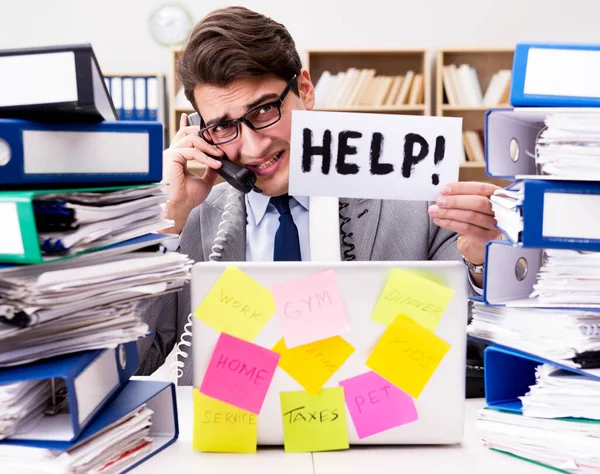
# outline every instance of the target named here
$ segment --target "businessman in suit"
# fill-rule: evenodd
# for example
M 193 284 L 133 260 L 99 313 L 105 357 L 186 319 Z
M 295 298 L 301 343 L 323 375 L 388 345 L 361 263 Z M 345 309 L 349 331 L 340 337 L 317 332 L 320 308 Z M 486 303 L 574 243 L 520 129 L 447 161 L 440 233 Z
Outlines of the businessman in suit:
M 292 110 L 311 110 L 315 101 L 315 91 L 309 73 L 303 68 L 293 40 L 284 26 L 264 16 L 241 7 L 232 7 L 214 11 L 197 24 L 191 35 L 178 65 L 178 75 L 187 97 L 203 119 L 200 128 L 187 125 L 187 116 L 182 116 L 179 130 L 170 147 L 164 153 L 165 180 L 169 183 L 168 215 L 176 223 L 169 231 L 180 234 L 180 251 L 196 261 L 207 261 L 215 249 L 222 261 L 309 260 L 310 250 L 308 226 L 309 202 L 306 197 L 288 195 Z M 469 268 L 469 279 L 474 291 L 481 285 L 485 243 L 499 236 L 488 198 L 497 187 L 486 183 L 459 182 L 444 186 L 436 203 L 361 199 L 340 199 L 341 256 L 344 260 L 463 260 Z M 143 303 L 144 318 L 156 335 L 140 342 L 141 374 L 150 374 L 162 365 L 182 333 L 190 310 L 190 291 L 188 286 L 180 292 L 150 299 Z M 257 175 L 257 185 L 264 193 L 235 194 L 227 183 L 215 184 L 220 163 L 206 155 L 224 156 L 250 169 Z M 232 203 L 227 218 L 230 231 L 221 248 L 213 246 L 228 200 Z M 208 166 L 202 177 L 194 176 L 186 167 L 188 161 L 197 161 Z M 192 384 L 191 358 L 187 358 L 180 383 Z

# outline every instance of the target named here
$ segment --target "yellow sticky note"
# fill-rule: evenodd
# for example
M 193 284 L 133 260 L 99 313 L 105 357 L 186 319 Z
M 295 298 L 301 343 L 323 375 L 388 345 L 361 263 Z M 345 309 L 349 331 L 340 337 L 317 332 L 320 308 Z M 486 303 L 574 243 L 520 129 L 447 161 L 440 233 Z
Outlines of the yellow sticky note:
M 219 279 L 203 300 L 194 311 L 194 315 L 216 330 L 250 342 L 254 340 L 275 312 L 275 303 L 271 292 L 238 268 L 230 266 L 223 273 Z
M 280 392 L 284 438 L 285 452 L 311 452 L 349 449 L 348 430 L 346 420 L 346 415 L 344 394 L 342 386 L 322 389 L 318 395 L 312 395 L 304 391 Z
M 373 312 L 371 320 L 388 326 L 398 315 L 407 315 L 426 328 L 434 332 L 447 306 L 454 294 L 454 290 L 435 282 L 431 278 L 427 278 L 410 271 L 394 269 L 388 279 Z
M 249 412 L 204 395 L 196 387 L 193 392 L 194 413 L 193 436 L 193 449 L 197 451 L 211 452 L 254 453 L 257 447 L 257 426 L 258 416 Z
M 278 365 L 311 394 L 316 395 L 327 381 L 341 366 L 345 361 L 356 349 L 340 336 L 333 337 L 287 349 L 283 337 L 271 350 L 281 354 Z
M 407 316 L 399 316 L 387 328 L 367 360 L 366 365 L 381 376 L 415 398 L 418 398 L 439 364 L 451 346 L 445 341 Z

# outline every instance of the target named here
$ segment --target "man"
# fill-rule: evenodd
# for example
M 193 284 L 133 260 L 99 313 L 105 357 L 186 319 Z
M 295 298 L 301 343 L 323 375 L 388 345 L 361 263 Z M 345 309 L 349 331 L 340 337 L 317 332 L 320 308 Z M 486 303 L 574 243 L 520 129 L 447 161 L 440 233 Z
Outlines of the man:
M 187 125 L 187 116 L 181 116 L 180 129 L 169 148 L 164 153 L 165 177 L 171 187 L 167 214 L 176 222 L 171 232 L 180 233 L 180 250 L 196 261 L 206 261 L 214 254 L 224 261 L 259 260 L 308 260 L 310 253 L 308 226 L 309 201 L 304 197 L 288 197 L 289 170 L 292 110 L 313 109 L 315 90 L 309 74 L 302 66 L 293 40 L 284 26 L 264 16 L 241 7 L 216 10 L 195 26 L 178 66 L 178 74 L 187 97 L 202 118 L 201 128 Z M 485 243 L 499 236 L 488 198 L 497 187 L 489 184 L 460 182 L 442 188 L 442 194 L 436 203 L 357 199 L 340 201 L 340 228 L 342 236 L 342 258 L 362 260 L 452 260 L 465 258 L 469 265 L 483 265 Z M 182 333 L 190 310 L 190 291 L 188 286 L 179 293 L 155 298 L 144 303 L 145 319 L 157 335 L 140 343 L 141 374 L 150 374 L 162 364 Z M 215 240 L 232 188 L 224 183 L 214 186 L 220 162 L 206 155 L 223 156 L 252 170 L 257 176 L 257 185 L 264 194 L 252 192 L 231 205 L 225 214 L 229 228 L 225 241 Z M 208 166 L 203 176 L 198 178 L 186 169 L 187 162 L 194 160 Z M 180 383 L 192 384 L 191 360 L 187 358 Z M 473 270 L 470 275 L 471 285 L 481 286 L 482 274 Z

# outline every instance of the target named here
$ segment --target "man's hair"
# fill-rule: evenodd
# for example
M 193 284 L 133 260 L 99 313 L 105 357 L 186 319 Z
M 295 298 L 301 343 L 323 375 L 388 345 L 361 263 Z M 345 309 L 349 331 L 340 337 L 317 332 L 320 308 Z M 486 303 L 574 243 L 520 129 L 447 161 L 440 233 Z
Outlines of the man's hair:
M 177 74 L 183 86 L 186 98 L 198 109 L 193 96 L 194 88 L 201 83 L 221 87 L 226 86 L 235 80 L 240 78 L 273 74 L 288 82 L 295 74 L 299 74 L 302 66 L 293 38 L 284 26 L 265 16 L 243 7 L 229 7 L 216 10 L 209 14 L 196 25 L 191 33 L 177 66 Z M 292 86 L 292 91 L 298 95 L 297 82 Z

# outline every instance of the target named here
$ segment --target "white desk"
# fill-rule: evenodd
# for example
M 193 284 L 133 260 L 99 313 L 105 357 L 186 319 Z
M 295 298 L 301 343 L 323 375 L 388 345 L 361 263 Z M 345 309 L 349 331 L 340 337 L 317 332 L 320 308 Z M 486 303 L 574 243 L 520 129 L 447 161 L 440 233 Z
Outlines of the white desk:
M 286 454 L 282 447 L 261 449 L 255 454 L 228 454 L 196 452 L 192 450 L 192 429 L 193 411 L 191 387 L 177 387 L 180 430 L 179 440 L 132 471 L 135 474 L 170 472 L 174 474 L 195 473 L 225 474 L 242 472 L 246 474 L 366 474 L 397 474 L 401 472 L 459 474 L 549 474 L 548 469 L 495 452 L 483 447 L 474 426 L 477 413 L 484 405 L 484 399 L 466 400 L 465 431 L 463 441 L 460 445 L 429 447 L 399 446 L 393 447 L 358 447 L 343 451 L 316 453 Z

